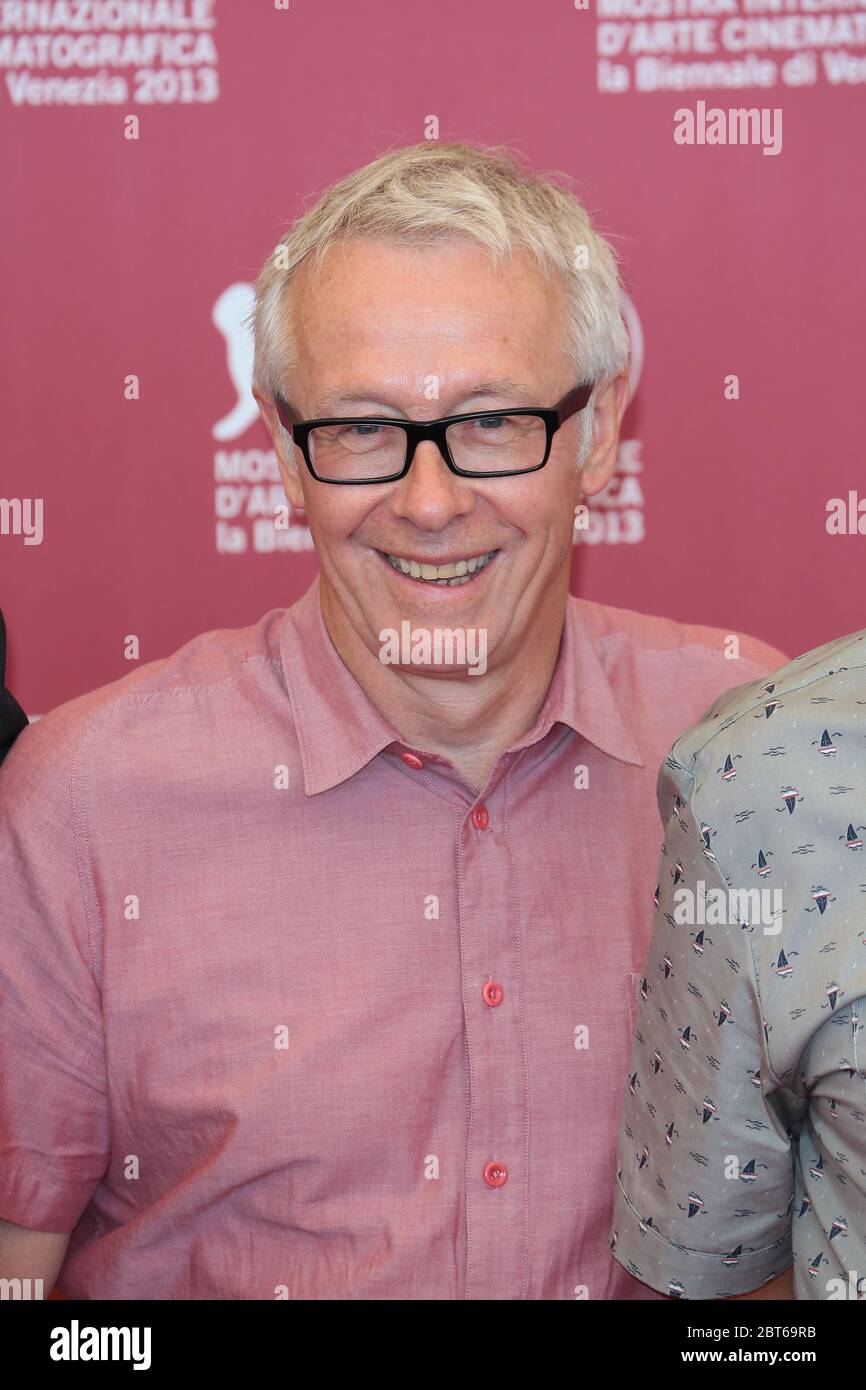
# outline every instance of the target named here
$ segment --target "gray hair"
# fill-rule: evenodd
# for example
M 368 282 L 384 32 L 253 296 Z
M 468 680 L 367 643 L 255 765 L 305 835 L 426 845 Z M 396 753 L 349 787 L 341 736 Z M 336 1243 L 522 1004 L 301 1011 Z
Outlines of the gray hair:
M 506 146 L 474 146 L 466 143 L 426 141 L 385 154 L 331 185 L 312 207 L 293 223 L 264 263 L 256 283 L 254 305 L 245 322 L 253 331 L 255 345 L 253 383 L 266 394 L 285 389 L 284 380 L 298 360 L 287 303 L 287 288 L 304 262 L 317 274 L 330 247 L 344 239 L 367 236 L 388 238 L 421 247 L 462 233 L 484 246 L 499 270 L 518 245 L 533 253 L 546 280 L 558 273 L 567 295 L 568 334 L 565 349 L 574 363 L 576 382 L 590 377 L 597 381 L 617 375 L 629 365 L 629 341 L 624 319 L 624 291 L 614 250 L 593 226 L 588 213 L 576 196 L 547 177 L 527 171 Z M 579 416 L 581 462 L 591 439 L 593 401 Z

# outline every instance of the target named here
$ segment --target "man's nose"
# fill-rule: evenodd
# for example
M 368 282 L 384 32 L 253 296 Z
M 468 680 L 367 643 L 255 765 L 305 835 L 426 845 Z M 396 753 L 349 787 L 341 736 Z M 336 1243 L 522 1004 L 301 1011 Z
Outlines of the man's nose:
M 410 521 L 421 529 L 434 531 L 443 529 L 454 517 L 467 514 L 474 505 L 474 494 L 468 480 L 461 478 L 450 470 L 437 445 L 431 440 L 425 440 L 418 445 L 408 474 L 396 484 L 392 500 L 392 509 L 395 514 Z

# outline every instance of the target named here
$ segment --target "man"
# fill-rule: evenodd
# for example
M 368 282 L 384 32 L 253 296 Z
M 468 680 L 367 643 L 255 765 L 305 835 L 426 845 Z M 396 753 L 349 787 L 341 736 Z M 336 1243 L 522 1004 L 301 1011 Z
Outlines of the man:
M 621 1136 L 612 1235 L 615 1256 L 636 1278 L 671 1297 L 712 1298 L 741 1293 L 793 1266 L 796 1299 L 866 1298 L 866 924 L 862 859 L 866 821 L 866 630 L 806 653 L 769 677 L 721 696 L 699 725 L 677 740 L 659 778 L 658 801 L 666 831 L 658 878 L 656 926 L 645 969 Z
M 510 1299 L 659 1298 L 619 1269 L 608 1248 L 616 1133 L 636 996 L 634 985 L 651 924 L 643 888 L 657 856 L 654 792 L 657 765 L 674 736 L 738 677 L 757 678 L 782 656 L 756 640 L 568 598 L 575 508 L 609 481 L 627 394 L 628 347 L 614 257 L 572 195 L 507 158 L 460 144 L 427 144 L 391 153 L 337 183 L 286 235 L 257 282 L 255 395 L 272 434 L 288 498 L 307 509 L 321 578 L 290 610 L 274 609 L 246 630 L 206 632 L 169 657 L 53 712 L 25 734 L 3 771 L 0 880 L 5 884 L 2 1149 L 0 1213 L 25 1264 L 29 1230 L 41 1233 L 67 1296 L 95 1298 Z
M 2 762 L 18 735 L 27 724 L 27 715 L 5 686 L 6 650 L 6 629 L 2 611 L 0 611 L 0 762 Z

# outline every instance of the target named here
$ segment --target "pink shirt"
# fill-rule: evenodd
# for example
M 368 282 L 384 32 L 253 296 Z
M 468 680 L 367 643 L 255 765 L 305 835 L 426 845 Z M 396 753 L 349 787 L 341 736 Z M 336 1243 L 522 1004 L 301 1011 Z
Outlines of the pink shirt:
M 290 610 L 273 609 L 249 628 L 203 633 L 173 655 L 60 707 L 23 731 L 0 771 L 0 1218 L 45 1231 L 73 1231 L 59 1286 L 69 1298 L 326 1299 L 490 1299 L 659 1298 L 614 1261 L 608 1248 L 618 1134 L 662 833 L 654 800 L 657 770 L 675 737 L 725 689 L 777 668 L 784 654 L 744 637 L 739 661 L 724 658 L 724 633 L 570 598 L 559 660 L 537 725 L 501 757 L 477 797 L 447 760 L 401 742 L 344 667 L 323 626 L 316 583 Z

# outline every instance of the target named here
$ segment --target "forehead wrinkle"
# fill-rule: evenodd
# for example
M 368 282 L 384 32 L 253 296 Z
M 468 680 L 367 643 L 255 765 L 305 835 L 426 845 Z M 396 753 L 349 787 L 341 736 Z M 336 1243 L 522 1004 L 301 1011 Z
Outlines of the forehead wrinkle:
M 452 348 L 461 346 L 476 355 L 486 349 L 512 349 L 516 343 L 522 344 L 528 356 L 531 351 L 529 326 L 518 316 L 483 315 L 485 322 L 470 323 L 463 319 L 448 315 L 438 315 L 426 322 L 420 322 L 421 315 L 413 311 L 391 315 L 371 314 L 358 319 L 342 313 L 327 325 L 327 333 L 338 338 L 340 355 L 346 357 L 361 351 L 398 351 L 419 346 L 424 351 L 436 351 L 439 346 Z M 326 338 L 306 343 L 317 356 L 330 355 L 331 345 Z
M 405 328 L 402 336 L 408 339 L 435 334 L 450 336 L 462 335 L 474 328 L 485 332 L 490 324 L 506 327 L 518 322 L 526 322 L 534 316 L 521 310 L 520 306 L 502 305 L 489 309 L 471 309 L 462 304 L 425 307 L 410 303 L 401 308 L 383 309 L 374 301 L 360 306 L 361 316 L 343 306 L 335 306 L 333 319 L 343 330 L 355 328 L 365 337 L 378 326 L 387 325 L 393 333 Z M 425 331 L 422 335 L 417 331 L 422 325 Z M 539 315 L 539 326 L 544 322 Z M 317 320 L 322 323 L 324 316 Z
M 372 385 L 348 385 L 334 388 L 318 398 L 317 411 L 324 412 L 359 404 L 381 404 L 400 412 L 402 407 L 390 404 L 386 393 Z M 510 398 L 504 404 L 542 403 L 534 400 L 530 402 L 529 397 L 536 394 L 531 386 L 509 379 L 498 378 L 483 380 L 467 385 L 456 400 L 466 400 L 479 396 L 497 396 Z M 418 388 L 413 394 L 423 394 L 423 388 Z M 437 401 L 434 405 L 442 404 Z

